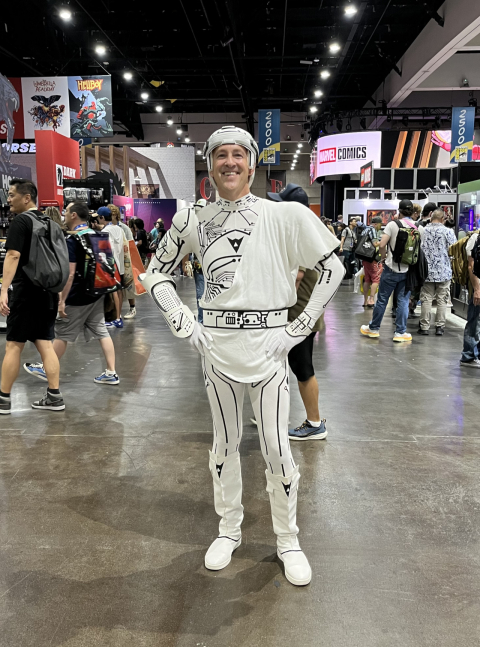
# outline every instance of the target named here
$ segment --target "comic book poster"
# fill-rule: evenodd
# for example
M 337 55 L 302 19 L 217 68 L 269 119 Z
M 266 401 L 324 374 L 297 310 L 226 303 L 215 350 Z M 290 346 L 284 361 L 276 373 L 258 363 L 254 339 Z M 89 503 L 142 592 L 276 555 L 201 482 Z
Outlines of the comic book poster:
M 112 109 L 112 92 L 110 76 L 68 76 L 68 83 L 70 114 L 69 114 L 71 137 L 75 139 L 99 137 L 109 137 L 113 135 Z
M 24 135 L 26 139 L 33 139 L 36 130 L 47 130 L 56 132 L 70 138 L 69 107 L 68 84 L 68 77 L 23 77 L 21 80 L 22 88 L 24 123 Z

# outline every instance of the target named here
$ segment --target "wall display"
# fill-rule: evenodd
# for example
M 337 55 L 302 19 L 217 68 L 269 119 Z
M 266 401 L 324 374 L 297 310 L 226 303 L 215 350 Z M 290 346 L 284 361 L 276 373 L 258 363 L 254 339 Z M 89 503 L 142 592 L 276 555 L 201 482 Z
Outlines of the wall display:
M 367 210 L 367 224 L 370 225 L 373 218 L 379 216 L 382 218 L 383 225 L 387 225 L 393 218 L 397 214 L 397 210 L 390 210 L 384 209 L 386 210 Z
M 266 191 L 273 193 L 280 193 L 286 186 L 286 171 L 273 170 L 266 174 Z
M 360 172 L 360 187 L 365 188 L 369 188 L 374 186 L 373 182 L 374 168 L 373 162 L 370 162 L 361 167 Z
M 9 187 L 9 182 L 14 178 L 32 180 L 32 175 L 31 168 L 29 167 L 16 164 L 11 164 L 8 171 L 0 172 L 0 186 L 8 195 Z
M 69 180 L 80 179 L 79 147 L 77 142 L 56 132 L 35 130 L 35 139 L 37 146 L 37 165 L 38 199 L 39 206 L 57 205 L 62 209 L 64 202 L 63 187 L 64 178 Z
M 114 195 L 112 202 L 114 205 L 119 207 L 121 211 L 124 216 L 123 221 L 127 221 L 125 220 L 134 216 L 134 202 L 133 198 L 118 195 Z
M 216 201 L 216 193 L 215 189 L 211 183 L 209 178 L 208 171 L 196 171 L 196 201 L 200 199 L 205 199 L 207 202 L 212 203 Z
M 445 216 L 451 220 L 455 220 L 456 210 L 456 205 L 453 203 L 441 203 L 441 202 L 437 204 L 438 208 L 443 210 L 445 214 Z
M 70 136 L 75 139 L 112 136 L 113 132 L 111 76 L 70 76 L 68 79 Z
M 145 184 L 135 183 L 132 187 L 132 197 L 140 199 L 153 198 L 159 198 L 159 184 Z
M 356 173 L 360 173 L 361 167 L 366 164 L 367 160 L 372 160 L 374 167 L 381 167 L 381 150 L 382 132 L 351 132 L 322 137 L 317 140 L 317 154 L 316 177 Z
M 474 126 L 476 107 L 454 107 L 452 110 L 452 136 L 450 156 L 450 162 L 453 163 L 472 161 L 474 132 Z
M 52 131 L 70 137 L 68 84 L 68 77 L 24 77 L 20 80 L 22 84 L 23 106 L 24 130 L 26 138 L 33 138 L 36 130 Z
M 134 216 L 143 220 L 146 231 L 151 231 L 154 227 L 156 221 L 160 218 L 163 220 L 166 231 L 171 227 L 172 220 L 177 210 L 177 199 L 134 199 Z
M 261 109 L 258 112 L 258 123 L 259 155 L 259 165 L 280 165 L 280 109 L 267 110 Z

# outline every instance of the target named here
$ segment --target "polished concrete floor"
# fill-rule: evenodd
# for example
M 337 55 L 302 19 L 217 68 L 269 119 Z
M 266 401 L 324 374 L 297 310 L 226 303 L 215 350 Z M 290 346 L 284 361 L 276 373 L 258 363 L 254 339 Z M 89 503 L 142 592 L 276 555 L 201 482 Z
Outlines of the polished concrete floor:
M 326 328 L 315 343 L 315 363 L 321 391 L 321 412 L 328 420 L 329 437 L 325 442 L 297 443 L 292 448 L 302 474 L 299 510 L 300 539 L 315 574 L 310 586 L 296 589 L 286 581 L 276 555 L 257 429 L 246 424 L 241 452 L 243 457 L 245 519 L 243 541 L 230 566 L 217 574 L 203 569 L 203 554 L 217 532 L 208 462 L 212 426 L 198 358 L 187 343 L 172 338 L 148 296 L 138 300 L 138 318 L 113 331 L 121 383 L 118 387 L 96 386 L 92 379 L 104 368 L 98 344 L 79 342 L 69 348 L 62 362 L 62 389 L 68 409 L 61 413 L 33 411 L 28 405 L 43 392 L 44 384 L 22 372 L 13 392 L 14 414 L 0 419 L 0 645 L 7 647 L 271 647 L 294 645 L 310 647 L 472 647 L 480 642 L 480 372 L 458 367 L 462 329 L 451 327 L 443 338 L 415 336 L 412 345 L 393 345 L 391 317 L 384 319 L 380 341 L 361 338 L 358 327 L 369 319 L 350 287 L 343 287 L 326 314 Z M 305 414 L 293 379 L 291 423 L 301 423 Z M 179 291 L 193 305 L 193 281 L 181 278 Z M 24 352 L 24 361 L 37 359 L 31 345 Z M 245 403 L 246 421 L 252 409 Z

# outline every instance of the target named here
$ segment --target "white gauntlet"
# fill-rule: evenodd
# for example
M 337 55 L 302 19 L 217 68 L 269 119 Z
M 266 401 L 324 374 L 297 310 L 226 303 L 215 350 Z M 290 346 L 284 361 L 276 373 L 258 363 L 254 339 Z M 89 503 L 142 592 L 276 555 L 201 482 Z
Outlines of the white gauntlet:
M 150 295 L 164 316 L 165 320 L 171 331 L 176 337 L 183 338 L 191 337 L 196 323 L 194 315 L 188 307 L 182 303 L 176 292 L 176 285 L 172 278 L 168 275 L 160 273 L 154 273 L 149 275 L 141 274 L 139 278 L 143 286 Z

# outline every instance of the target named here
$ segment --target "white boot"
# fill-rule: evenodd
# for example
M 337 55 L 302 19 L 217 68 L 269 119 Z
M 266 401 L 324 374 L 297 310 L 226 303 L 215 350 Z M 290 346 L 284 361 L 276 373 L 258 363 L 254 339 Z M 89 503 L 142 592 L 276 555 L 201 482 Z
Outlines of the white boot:
M 296 586 L 308 585 L 311 580 L 312 574 L 307 558 L 301 549 L 297 539 L 298 529 L 296 522 L 297 494 L 300 475 L 297 466 L 290 477 L 274 476 L 266 469 L 267 491 L 269 493 L 274 531 L 277 536 L 277 555 L 284 563 L 286 579 Z
M 243 520 L 243 507 L 241 503 L 242 493 L 242 483 L 239 451 L 225 457 L 219 456 L 209 451 L 209 467 L 212 474 L 214 486 L 214 498 L 215 510 L 221 518 L 219 526 L 219 537 L 212 543 L 205 556 L 205 567 L 210 570 L 220 570 L 224 568 L 230 563 L 232 554 L 241 544 L 241 524 Z

